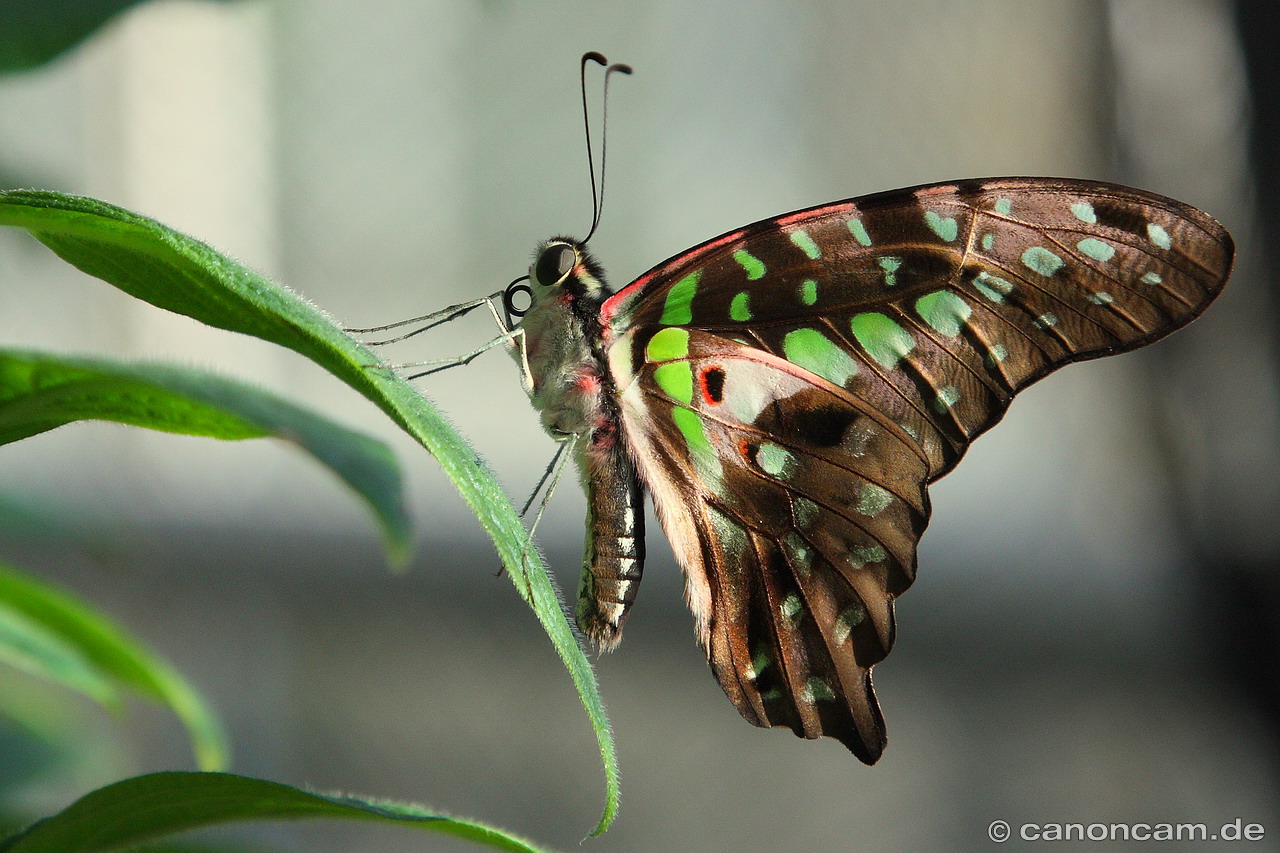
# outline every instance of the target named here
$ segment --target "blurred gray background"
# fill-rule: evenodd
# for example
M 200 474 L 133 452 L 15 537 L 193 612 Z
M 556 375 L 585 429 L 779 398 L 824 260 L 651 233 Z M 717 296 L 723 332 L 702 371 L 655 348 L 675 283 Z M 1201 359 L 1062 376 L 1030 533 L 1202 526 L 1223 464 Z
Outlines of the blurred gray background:
M 583 850 L 989 850 L 989 822 L 1263 822 L 1277 850 L 1276 544 L 1279 485 L 1274 293 L 1257 234 L 1274 210 L 1265 157 L 1250 162 L 1275 114 L 1250 107 L 1269 57 L 1247 53 L 1251 4 L 1203 0 L 931 0 L 762 3 L 271 0 L 141 2 L 46 67 L 0 77 L 0 172 L 6 184 L 87 193 L 145 213 L 207 241 L 294 288 L 350 326 L 380 325 L 494 291 L 525 271 L 535 242 L 555 232 L 583 233 L 591 216 L 576 73 L 582 51 L 597 50 L 637 71 L 611 85 L 608 200 L 593 248 L 619 287 L 666 257 L 743 223 L 817 203 L 925 181 L 1010 174 L 1072 175 L 1131 183 L 1206 208 L 1232 230 L 1240 250 L 1234 283 L 1204 319 L 1174 338 L 1131 356 L 1071 368 L 1026 392 L 955 473 L 933 488 L 934 520 L 921 545 L 919 582 L 900 602 L 897 650 L 876 670 L 891 741 L 882 763 L 866 769 L 833 740 L 810 743 L 742 723 L 708 671 L 681 600 L 681 580 L 656 524 L 650 524 L 651 563 L 622 648 L 597 665 L 619 744 L 624 790 L 618 826 Z M 160 312 L 64 265 L 23 233 L 0 233 L 0 324 L 4 345 L 189 363 L 249 379 L 393 443 L 405 468 L 420 538 L 409 575 L 388 574 L 371 520 L 330 474 L 279 442 L 224 443 L 83 423 L 0 449 L 1 557 L 92 597 L 192 677 L 230 722 L 239 772 L 315 787 L 425 802 L 571 850 L 596 822 L 603 788 L 593 739 L 567 677 L 473 519 L 430 457 L 359 396 L 295 354 Z M 42 815 L 121 775 L 191 765 L 177 723 L 146 706 L 119 722 L 77 705 L 84 750 L 54 773 L 7 777 L 0 749 L 0 794 L 11 807 Z M 513 362 L 497 352 L 422 383 L 521 500 L 554 452 L 522 394 Z M 276 850 L 391 851 L 472 849 L 413 831 L 330 824 L 261 826 L 213 834 Z M 583 501 L 571 483 L 559 489 L 538 536 L 563 588 L 573 591 L 580 562 Z M 400 345 L 390 356 L 408 362 L 466 351 L 494 333 L 476 316 Z

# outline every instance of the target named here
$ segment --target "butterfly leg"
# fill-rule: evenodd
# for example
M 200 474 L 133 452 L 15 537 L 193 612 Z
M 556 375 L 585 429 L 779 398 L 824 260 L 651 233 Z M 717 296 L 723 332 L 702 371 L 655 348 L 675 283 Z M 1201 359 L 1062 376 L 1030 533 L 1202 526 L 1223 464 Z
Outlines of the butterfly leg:
M 522 579 L 524 576 L 525 562 L 529 548 L 533 546 L 535 533 L 545 510 L 553 494 L 563 472 L 563 467 L 569 456 L 565 451 L 572 449 L 579 436 L 571 436 L 560 444 L 551 462 L 520 512 L 521 518 L 527 513 L 544 484 L 548 485 L 530 526 L 524 550 L 521 555 L 520 567 Z
M 421 327 L 402 335 L 384 340 L 367 342 L 366 346 L 380 346 L 395 343 L 417 335 L 443 324 L 463 316 L 481 305 L 487 305 L 497 318 L 496 311 L 493 307 L 493 299 L 501 296 L 501 291 L 485 297 L 454 305 L 429 314 L 380 326 L 365 328 L 344 328 L 343 331 L 349 334 L 365 334 L 393 329 L 416 323 L 423 323 Z M 506 331 L 506 326 L 500 323 L 501 330 Z
M 495 294 L 485 300 L 493 320 L 501 332 L 513 334 L 511 341 L 513 350 L 517 344 L 516 334 L 518 334 L 519 356 L 522 383 L 526 391 L 530 391 L 534 386 L 527 348 L 527 339 L 523 333 L 523 327 L 517 327 L 513 330 L 508 326 L 506 321 L 498 312 L 494 299 L 501 294 Z
M 590 441 L 579 446 L 578 460 L 588 504 L 583 570 L 579 587 L 576 617 L 579 628 L 602 651 L 612 650 L 620 641 L 623 624 L 636 595 L 643 568 L 644 552 L 643 488 L 627 453 L 609 430 L 597 430 Z
M 513 343 L 518 339 L 523 339 L 524 333 L 520 327 L 511 331 L 506 332 L 492 339 L 481 346 L 465 354 L 453 358 L 380 366 L 395 368 L 429 367 L 429 369 L 415 373 L 404 378 L 408 380 L 413 380 L 451 368 L 468 364 L 480 355 L 501 344 L 508 344 Z
M 556 452 L 520 511 L 520 516 L 524 517 L 547 482 L 554 474 L 556 482 L 558 481 L 563 457 L 566 449 L 574 440 L 559 443 Z M 544 504 L 550 498 L 549 493 L 544 500 Z M 550 486 L 554 490 L 555 482 Z

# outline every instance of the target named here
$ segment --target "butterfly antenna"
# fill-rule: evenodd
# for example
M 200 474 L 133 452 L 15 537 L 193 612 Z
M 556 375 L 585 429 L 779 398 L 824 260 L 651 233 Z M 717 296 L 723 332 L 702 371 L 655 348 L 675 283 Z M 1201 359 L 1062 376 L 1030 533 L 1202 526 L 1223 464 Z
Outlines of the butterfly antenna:
M 607 65 L 607 60 L 602 54 L 592 51 L 584 54 L 581 62 L 580 75 L 584 128 L 592 193 L 593 211 L 591 227 L 586 237 L 581 241 L 584 245 L 597 229 L 602 213 L 605 167 L 607 152 L 607 112 L 609 76 L 614 73 L 632 74 L 631 66 L 619 63 Z M 607 66 L 605 71 L 602 121 L 604 125 L 601 143 L 602 152 L 600 180 L 597 184 L 594 168 L 594 159 L 585 81 L 585 69 L 588 61 Z
M 580 86 L 582 102 L 584 129 L 592 194 L 593 214 L 593 225 L 591 230 L 594 231 L 594 223 L 598 220 L 599 201 L 594 170 L 594 160 L 585 80 L 586 66 L 589 61 L 602 65 L 607 65 L 607 60 L 601 53 L 590 51 L 583 54 L 580 66 Z
M 634 71 L 628 64 L 616 63 L 607 67 L 605 74 L 604 85 L 602 115 L 601 168 L 598 202 L 595 206 L 595 211 L 591 229 L 583 243 L 587 242 L 598 227 L 603 212 L 603 197 L 605 186 L 605 175 L 607 159 L 608 103 L 608 89 L 610 75 L 616 72 L 629 75 Z

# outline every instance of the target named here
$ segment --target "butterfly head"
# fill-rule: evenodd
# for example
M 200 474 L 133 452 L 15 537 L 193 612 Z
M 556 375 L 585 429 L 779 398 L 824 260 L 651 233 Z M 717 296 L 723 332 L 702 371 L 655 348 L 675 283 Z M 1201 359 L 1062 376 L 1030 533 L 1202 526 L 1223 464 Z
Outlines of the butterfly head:
M 603 270 L 586 249 L 583 243 L 571 237 L 557 236 L 542 243 L 535 253 L 528 275 L 514 281 L 508 286 L 503 295 L 503 303 L 509 327 L 514 328 L 524 316 L 542 306 L 556 304 L 579 310 L 596 308 L 612 293 L 604 281 Z

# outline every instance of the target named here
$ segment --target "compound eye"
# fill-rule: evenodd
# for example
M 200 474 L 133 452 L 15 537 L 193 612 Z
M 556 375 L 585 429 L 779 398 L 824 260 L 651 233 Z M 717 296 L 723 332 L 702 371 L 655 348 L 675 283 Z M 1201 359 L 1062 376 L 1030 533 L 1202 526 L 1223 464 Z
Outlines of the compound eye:
M 534 280 L 539 284 L 545 287 L 551 287 L 562 283 L 572 271 L 577 262 L 577 252 L 571 245 L 564 243 L 552 243 L 542 250 L 534 265 L 533 274 Z

